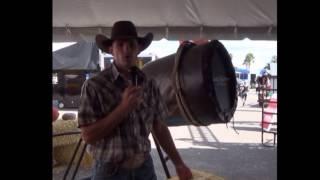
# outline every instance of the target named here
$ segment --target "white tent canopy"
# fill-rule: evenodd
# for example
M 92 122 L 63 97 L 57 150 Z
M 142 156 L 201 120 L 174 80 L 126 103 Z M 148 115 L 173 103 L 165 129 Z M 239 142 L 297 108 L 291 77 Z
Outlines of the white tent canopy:
M 98 48 L 96 44 L 92 42 L 79 41 L 78 43 L 72 45 L 53 52 L 52 55 L 52 69 L 55 70 L 71 69 L 78 70 L 95 70 L 99 69 L 99 59 L 100 57 Z
M 92 41 L 94 36 L 99 33 L 103 33 L 109 36 L 111 28 L 114 22 L 120 20 L 131 20 L 136 24 L 139 34 L 143 35 L 148 32 L 153 32 L 155 41 L 164 38 L 171 40 L 179 40 L 203 38 L 209 39 L 230 40 L 234 40 L 246 38 L 262 40 L 277 40 L 277 0 L 53 0 L 53 42 L 60 42 L 77 41 L 81 40 Z

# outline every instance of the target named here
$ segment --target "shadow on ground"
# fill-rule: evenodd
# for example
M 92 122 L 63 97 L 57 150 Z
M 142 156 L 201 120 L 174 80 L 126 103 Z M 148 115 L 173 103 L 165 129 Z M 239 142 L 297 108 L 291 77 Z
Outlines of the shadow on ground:
M 210 172 L 229 180 L 277 180 L 277 157 L 276 153 L 277 149 L 274 147 L 265 147 L 260 144 L 250 144 L 228 143 L 214 143 L 195 141 L 193 143 L 199 146 L 204 146 L 201 148 L 177 149 L 185 162 L 190 168 Z M 165 180 L 166 176 L 157 151 L 152 148 L 151 153 L 154 163 L 158 180 Z M 90 169 L 80 168 L 76 179 L 85 179 L 85 177 L 90 177 Z M 55 170 L 54 177 L 53 179 L 58 180 L 62 179 L 66 167 L 65 166 Z M 172 176 L 176 175 L 174 167 L 170 160 L 167 163 L 168 168 Z M 191 139 L 176 139 L 178 140 L 188 141 Z
M 186 163 L 190 168 L 210 172 L 229 180 L 277 180 L 277 161 L 276 148 L 265 147 L 259 144 L 248 144 L 226 143 L 207 143 L 195 142 L 196 144 L 205 146 L 207 148 L 201 148 L 179 149 L 179 152 Z M 152 148 L 152 154 L 154 161 L 155 167 L 157 170 L 157 176 L 159 180 L 166 179 L 166 177 L 162 166 L 156 150 Z M 174 167 L 170 160 L 167 164 L 171 175 L 175 175 Z

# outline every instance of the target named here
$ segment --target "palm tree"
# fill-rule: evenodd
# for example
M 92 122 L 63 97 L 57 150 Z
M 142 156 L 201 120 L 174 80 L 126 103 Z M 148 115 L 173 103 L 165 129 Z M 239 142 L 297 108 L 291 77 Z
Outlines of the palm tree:
M 244 64 L 249 71 L 250 69 L 250 67 L 253 62 L 254 64 L 254 58 L 255 58 L 252 53 L 248 53 L 245 58 L 244 63 L 243 61 L 243 66 Z

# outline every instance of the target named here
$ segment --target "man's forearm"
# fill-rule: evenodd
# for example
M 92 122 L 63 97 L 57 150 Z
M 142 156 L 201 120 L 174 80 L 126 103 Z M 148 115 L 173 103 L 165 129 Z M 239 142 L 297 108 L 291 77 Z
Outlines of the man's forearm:
M 127 114 L 123 112 L 120 106 L 117 106 L 109 115 L 88 126 L 83 127 L 81 128 L 82 132 L 82 138 L 89 144 L 91 144 L 111 134 L 114 129 L 119 125 L 126 116 Z
M 168 155 L 172 161 L 174 165 L 177 165 L 183 163 L 183 162 L 176 148 L 169 130 L 167 126 L 162 122 L 157 122 L 154 126 L 154 134 L 157 139 L 159 142 L 159 143 L 163 149 Z

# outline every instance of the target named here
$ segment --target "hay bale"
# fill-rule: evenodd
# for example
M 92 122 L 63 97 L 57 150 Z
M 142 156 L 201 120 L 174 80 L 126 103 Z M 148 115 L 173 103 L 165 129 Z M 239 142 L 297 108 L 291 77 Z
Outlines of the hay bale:
M 77 144 L 80 138 L 80 134 L 77 134 L 73 135 L 68 135 L 53 137 L 53 158 L 56 162 L 53 166 L 67 165 L 71 159 L 74 152 Z M 74 131 L 78 131 L 77 125 L 77 121 L 72 120 L 68 121 L 58 120 L 51 124 L 53 124 L 53 134 Z M 83 159 L 80 165 L 87 168 L 91 166 L 93 161 L 91 155 L 90 157 L 89 153 L 85 152 Z M 80 155 L 80 151 L 82 150 L 83 144 L 83 142 L 79 149 L 74 162 L 75 165 Z
M 52 123 L 53 126 L 52 131 L 53 129 L 53 134 L 60 133 L 68 132 L 72 131 L 76 131 L 80 130 L 77 127 L 77 122 L 72 120 L 73 121 L 64 121 L 58 120 Z M 73 135 L 67 135 L 63 136 L 53 137 L 53 147 L 68 145 L 72 144 L 77 143 L 80 137 L 80 134 L 77 134 Z
M 193 169 L 191 169 L 191 170 L 193 177 L 192 179 L 195 180 L 224 180 L 223 178 L 215 175 L 214 174 L 202 171 Z M 178 180 L 180 179 L 176 176 L 173 177 L 167 180 Z
M 76 144 L 72 144 L 70 145 L 60 146 L 55 148 L 54 147 L 53 156 L 58 166 L 63 165 L 68 165 L 71 159 L 76 147 Z M 84 168 L 90 168 L 93 162 L 93 158 L 91 156 L 88 152 L 85 152 L 82 160 L 80 166 Z M 78 161 L 81 152 L 83 147 L 83 143 L 80 147 L 73 163 L 75 165 Z

